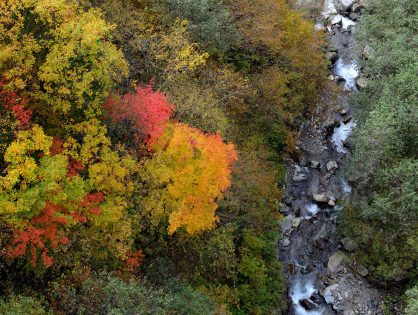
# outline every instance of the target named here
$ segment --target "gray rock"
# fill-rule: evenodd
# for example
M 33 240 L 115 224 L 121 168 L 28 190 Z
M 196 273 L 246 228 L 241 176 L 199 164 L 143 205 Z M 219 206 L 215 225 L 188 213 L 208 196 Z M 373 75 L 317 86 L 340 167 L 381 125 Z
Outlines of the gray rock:
M 340 114 L 342 115 L 346 115 L 349 111 L 349 109 L 347 108 L 341 108 L 339 111 Z
M 326 165 L 326 169 L 328 172 L 333 171 L 338 168 L 338 164 L 334 161 L 329 161 Z
M 319 167 L 320 163 L 321 162 L 313 160 L 311 161 L 310 162 L 310 167 L 315 169 Z
M 333 81 L 335 79 L 334 75 L 329 75 L 328 78 L 329 81 Z
M 350 11 L 353 5 L 356 1 L 357 0 L 341 0 L 337 1 L 339 2 L 337 6 L 339 10 L 344 12 L 346 11 Z
M 357 86 L 361 89 L 365 88 L 366 86 L 367 88 L 368 81 L 367 83 L 367 79 L 363 77 L 359 77 L 356 81 Z
M 280 226 L 283 233 L 284 233 L 291 230 L 292 229 L 293 219 L 293 215 L 289 214 L 291 215 L 286 216 L 282 222 L 281 222 Z
M 299 174 L 295 174 L 292 179 L 293 179 L 294 182 L 301 182 L 307 180 L 308 176 L 307 174 L 303 173 L 297 173 Z
M 344 253 L 338 251 L 331 256 L 330 257 L 328 261 L 327 268 L 327 270 L 329 274 L 333 274 L 341 270 L 343 267 L 347 258 L 346 257 Z
M 335 16 L 334 17 L 331 21 L 331 25 L 338 25 L 336 24 L 340 25 L 342 22 L 342 16 L 339 14 Z
M 356 265 L 354 269 L 356 273 L 358 273 L 360 276 L 365 277 L 369 274 L 368 270 L 365 266 L 361 265 Z
M 322 294 L 327 304 L 331 304 L 335 303 L 335 299 L 336 300 L 333 294 L 333 291 L 337 289 L 338 289 L 338 284 L 334 284 L 325 288 L 324 292 Z
M 351 13 L 349 16 L 350 19 L 354 21 L 356 21 L 359 17 L 360 16 L 359 13 Z
M 362 11 L 360 10 L 365 8 L 364 7 L 363 5 L 358 3 L 355 3 L 352 5 L 351 12 L 356 13 Z
M 298 218 L 293 218 L 292 223 L 292 227 L 296 228 L 300 225 L 301 221 L 301 218 L 297 217 Z
M 313 196 L 313 200 L 317 202 L 324 203 L 328 203 L 329 199 L 325 194 L 314 194 Z
M 332 62 L 330 63 L 335 63 L 337 61 L 338 57 L 338 53 L 334 52 L 328 52 L 325 54 L 325 58 L 326 60 Z
M 287 238 L 285 238 L 281 240 L 282 245 L 286 247 L 290 245 L 290 240 Z
M 282 205 L 280 208 L 280 213 L 286 216 L 290 214 L 291 212 L 291 211 L 290 207 L 286 206 L 287 205 Z
M 374 59 L 373 58 L 373 52 L 372 48 L 368 45 L 366 45 L 363 49 L 362 54 L 362 58 L 366 60 Z
M 335 45 L 331 44 L 327 47 L 327 51 L 332 52 L 338 52 L 338 49 Z
M 335 200 L 331 199 L 328 201 L 328 205 L 333 206 L 335 206 L 336 205 Z
M 346 237 L 347 238 L 343 238 L 341 241 L 344 247 L 347 251 L 351 252 L 355 251 L 358 247 L 358 245 L 353 239 Z

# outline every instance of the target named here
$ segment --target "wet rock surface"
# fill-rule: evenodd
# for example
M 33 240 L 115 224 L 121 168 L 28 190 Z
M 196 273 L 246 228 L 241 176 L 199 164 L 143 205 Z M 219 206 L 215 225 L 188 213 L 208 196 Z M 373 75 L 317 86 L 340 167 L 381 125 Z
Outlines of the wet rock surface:
M 341 87 L 340 93 L 332 93 L 333 88 L 326 88 L 321 100 L 309 121 L 305 123 L 301 129 L 298 146 L 300 151 L 299 161 L 287 160 L 286 165 L 288 175 L 281 211 L 286 216 L 281 225 L 283 237 L 278 244 L 278 256 L 287 270 L 289 301 L 290 306 L 288 314 L 346 314 L 382 314 L 380 307 L 384 300 L 384 294 L 369 284 L 366 278 L 368 274 L 367 266 L 357 266 L 350 260 L 350 254 L 358 245 L 348 239 L 339 240 L 336 233 L 340 208 L 338 201 L 347 197 L 351 189 L 342 172 L 345 157 L 351 153 L 345 145 L 350 133 L 355 126 L 355 122 L 352 118 L 352 110 L 348 101 L 349 94 L 357 91 L 357 78 L 361 75 L 356 62 L 364 53 L 364 48 L 357 47 L 353 35 L 356 23 L 349 16 L 355 12 L 357 20 L 364 7 L 363 1 L 339 0 L 325 0 L 321 23 L 328 32 L 330 42 L 325 55 L 333 65 L 330 69 L 329 77 L 324 80 Z

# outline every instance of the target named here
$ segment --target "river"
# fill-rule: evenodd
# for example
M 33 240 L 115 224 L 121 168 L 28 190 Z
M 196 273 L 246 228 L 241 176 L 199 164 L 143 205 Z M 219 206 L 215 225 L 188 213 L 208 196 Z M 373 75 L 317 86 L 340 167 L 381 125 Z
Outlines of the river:
M 360 17 L 363 7 L 351 0 L 325 0 L 324 7 L 316 25 L 316 30 L 326 32 L 329 40 L 326 56 L 332 63 L 327 84 L 320 102 L 310 119 L 306 122 L 301 130 L 298 145 L 300 152 L 298 161 L 289 160 L 286 164 L 288 174 L 281 211 L 285 218 L 281 225 L 282 238 L 278 245 L 278 257 L 283 263 L 288 282 L 289 307 L 288 314 L 304 315 L 351 314 L 380 314 L 379 309 L 383 299 L 383 294 L 369 284 L 365 278 L 368 269 L 354 267 L 348 263 L 349 252 L 337 237 L 338 214 L 341 210 L 340 201 L 345 199 L 351 192 L 351 188 L 342 171 L 346 156 L 350 154 L 347 141 L 356 124 L 353 117 L 349 99 L 351 93 L 356 93 L 358 87 L 356 81 L 361 74 L 358 63 L 362 50 L 356 43 L 354 36 L 356 25 L 356 20 Z

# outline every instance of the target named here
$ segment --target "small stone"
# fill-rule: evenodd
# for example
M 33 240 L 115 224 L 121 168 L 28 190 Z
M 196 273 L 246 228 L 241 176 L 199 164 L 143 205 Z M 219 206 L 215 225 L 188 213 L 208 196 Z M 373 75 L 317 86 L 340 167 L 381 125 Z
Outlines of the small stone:
M 358 13 L 351 13 L 349 16 L 350 19 L 354 21 L 356 21 L 358 19 L 359 15 Z
M 351 11 L 354 13 L 359 12 L 365 7 L 361 4 L 356 3 L 352 5 Z
M 360 276 L 365 277 L 368 275 L 368 271 L 367 268 L 362 265 L 357 265 L 355 268 L 355 270 Z
M 365 88 L 366 86 L 367 88 L 368 81 L 367 83 L 367 79 L 363 77 L 359 77 L 356 81 L 357 86 L 361 89 Z
M 326 164 L 326 168 L 328 172 L 333 171 L 338 168 L 338 164 L 334 161 L 330 161 Z
M 335 79 L 334 75 L 329 75 L 328 78 L 329 81 L 333 81 Z
M 330 199 L 328 202 L 328 205 L 331 206 L 335 206 L 336 205 L 335 200 Z
M 292 179 L 293 179 L 294 182 L 301 182 L 307 180 L 308 176 L 308 175 L 303 173 L 299 173 L 299 174 L 294 175 Z
M 280 226 L 283 233 L 284 233 L 291 230 L 292 228 L 293 221 L 293 217 L 290 213 L 290 215 L 286 216 L 282 222 L 281 222 Z
M 326 203 L 328 203 L 329 199 L 325 194 L 314 194 L 313 196 L 313 200 L 317 202 Z
M 281 240 L 282 245 L 286 247 L 290 245 L 290 240 L 287 238 L 285 238 Z
M 329 274 L 333 274 L 337 272 L 343 268 L 346 258 L 345 254 L 341 252 L 336 252 L 329 258 L 327 266 L 327 270 Z
M 310 162 L 310 167 L 314 169 L 318 168 L 320 166 L 320 162 L 313 160 L 311 161 Z
M 366 45 L 363 50 L 362 53 L 362 58 L 366 60 L 372 59 L 373 57 L 373 52 L 370 46 L 368 45 Z
M 342 115 L 346 115 L 347 114 L 349 110 L 346 108 L 341 108 L 339 111 L 340 114 Z
M 338 53 L 334 52 L 328 52 L 325 54 L 325 58 L 326 60 L 332 62 L 330 63 L 335 63 L 337 61 L 338 57 Z
M 327 47 L 327 51 L 332 52 L 338 52 L 338 48 L 335 46 L 331 44 Z
M 280 208 L 280 213 L 287 216 L 288 215 L 292 212 L 291 211 L 290 207 L 286 206 L 287 205 L 282 205 Z

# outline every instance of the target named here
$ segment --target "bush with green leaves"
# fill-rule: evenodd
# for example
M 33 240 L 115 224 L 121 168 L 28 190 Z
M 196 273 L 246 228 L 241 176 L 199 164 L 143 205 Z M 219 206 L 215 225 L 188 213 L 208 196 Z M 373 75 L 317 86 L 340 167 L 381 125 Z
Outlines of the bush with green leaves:
M 56 302 L 59 311 L 69 314 L 96 314 L 111 315 L 136 314 L 140 315 L 169 314 L 188 315 L 215 314 L 216 305 L 209 297 L 197 291 L 188 285 L 177 279 L 170 279 L 160 287 L 155 287 L 145 280 L 137 280 L 125 281 L 112 275 L 100 275 L 102 276 L 88 278 L 80 283 L 70 284 L 68 281 L 56 282 L 51 292 L 51 296 Z
M 35 299 L 31 297 L 23 296 L 11 296 L 6 300 L 0 299 L 0 314 L 5 315 L 46 315 L 51 313 L 46 311 L 43 307 L 40 301 Z
M 222 0 L 160 0 L 161 4 L 169 11 L 182 18 L 190 21 L 189 29 L 194 38 L 205 48 L 212 53 L 223 53 L 227 52 L 235 45 L 239 42 L 239 34 L 233 24 L 233 20 L 229 11 Z
M 405 313 L 405 315 L 413 315 L 418 314 L 418 284 L 407 291 L 406 292 L 405 294 L 406 298 L 406 307 L 404 311 Z

